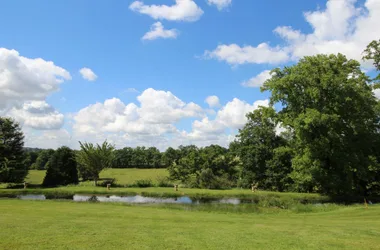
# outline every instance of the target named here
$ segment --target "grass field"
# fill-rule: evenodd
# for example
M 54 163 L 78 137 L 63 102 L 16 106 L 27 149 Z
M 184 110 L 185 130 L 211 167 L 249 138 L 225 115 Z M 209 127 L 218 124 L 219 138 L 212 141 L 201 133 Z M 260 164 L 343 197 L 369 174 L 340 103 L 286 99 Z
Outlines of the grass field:
M 156 182 L 158 177 L 165 177 L 169 175 L 166 169 L 106 169 L 100 173 L 100 178 L 116 178 L 117 184 L 125 185 L 126 184 L 132 184 L 138 180 L 146 180 L 150 179 L 154 183 Z M 29 173 L 25 181 L 32 184 L 42 184 L 46 171 L 44 170 L 29 170 Z
M 380 206 L 371 206 L 367 210 L 362 206 L 341 207 L 335 211 L 296 214 L 287 212 L 264 214 L 246 213 L 240 214 L 215 212 L 191 211 L 158 206 L 130 206 L 117 204 L 91 203 L 79 203 L 56 201 L 28 201 L 0 199 L 0 249 L 181 249 L 379 249 L 380 243 Z

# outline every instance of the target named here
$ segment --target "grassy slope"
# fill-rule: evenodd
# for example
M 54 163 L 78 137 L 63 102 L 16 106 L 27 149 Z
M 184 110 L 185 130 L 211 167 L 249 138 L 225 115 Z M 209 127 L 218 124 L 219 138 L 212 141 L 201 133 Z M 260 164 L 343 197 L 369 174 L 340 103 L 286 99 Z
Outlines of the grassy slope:
M 0 249 L 377 249 L 380 245 L 380 206 L 371 206 L 368 210 L 358 206 L 344 207 L 334 211 L 303 214 L 284 213 L 272 214 L 232 214 L 213 212 L 190 211 L 153 206 L 129 206 L 113 204 L 102 204 L 78 203 L 54 201 L 36 201 L 0 200 Z
M 169 175 L 166 169 L 106 169 L 100 173 L 100 178 L 116 178 L 118 184 L 133 184 L 136 180 L 149 179 L 155 182 L 159 176 L 164 177 Z M 32 184 L 42 184 L 46 171 L 44 170 L 30 170 L 28 175 L 25 181 Z

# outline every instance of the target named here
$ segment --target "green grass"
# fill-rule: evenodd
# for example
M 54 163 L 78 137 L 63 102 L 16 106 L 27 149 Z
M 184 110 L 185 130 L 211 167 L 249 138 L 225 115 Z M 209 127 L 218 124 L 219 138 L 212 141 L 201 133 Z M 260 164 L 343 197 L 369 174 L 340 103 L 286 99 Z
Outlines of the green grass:
M 146 180 L 150 179 L 154 183 L 156 182 L 158 177 L 167 177 L 168 173 L 166 169 L 106 169 L 100 173 L 100 178 L 116 178 L 116 182 L 121 185 L 132 184 L 138 180 Z M 25 181 L 31 184 L 42 184 L 46 171 L 44 170 L 29 170 L 29 173 Z M 81 185 L 91 185 L 91 183 L 84 183 Z
M 79 203 L 56 201 L 28 201 L 0 199 L 0 249 L 182 249 L 379 249 L 380 243 L 380 206 L 370 206 L 368 210 L 361 206 L 341 207 L 333 211 L 309 213 L 298 213 L 284 212 L 264 214 L 260 213 L 245 213 L 241 214 L 184 210 L 183 207 L 174 208 L 158 206 L 130 206 L 114 204 L 95 203 Z
M 30 170 L 28 171 L 28 175 L 25 179 L 25 182 L 32 184 L 38 185 L 42 184 L 44 178 L 46 173 L 46 170 Z
M 156 182 L 158 177 L 167 177 L 168 173 L 166 169 L 106 169 L 100 173 L 100 178 L 116 178 L 117 185 L 118 184 L 122 184 L 120 185 L 129 184 L 133 184 L 135 181 L 140 180 L 146 180 L 150 179 L 154 183 Z

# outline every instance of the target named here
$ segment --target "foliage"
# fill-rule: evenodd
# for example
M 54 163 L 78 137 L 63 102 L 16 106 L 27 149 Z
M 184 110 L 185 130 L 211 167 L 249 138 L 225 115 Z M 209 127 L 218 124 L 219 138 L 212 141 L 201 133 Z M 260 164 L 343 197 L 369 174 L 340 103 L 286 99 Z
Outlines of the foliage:
M 369 78 L 361 71 L 359 62 L 348 59 L 339 53 L 338 55 L 320 55 L 302 58 L 295 66 L 272 70 L 272 78 L 265 82 L 263 90 L 271 91 L 271 104 L 281 103 L 284 107 L 279 111 L 276 119 L 291 133 L 289 144 L 293 150 L 292 169 L 291 177 L 294 182 L 294 187 L 300 191 L 316 191 L 335 195 L 339 194 L 358 193 L 365 195 L 372 191 L 368 186 L 372 179 L 372 175 L 380 171 L 377 155 L 377 149 L 379 145 L 377 102 L 372 92 L 372 88 L 369 84 Z
M 135 183 L 134 183 L 131 185 L 129 186 L 133 187 L 137 187 L 141 188 L 152 187 L 153 185 L 153 184 L 152 180 L 148 179 L 143 180 L 145 179 L 141 180 L 136 180 Z
M 89 176 L 94 180 L 95 187 L 97 185 L 97 181 L 99 177 L 99 174 L 103 169 L 112 167 L 114 158 L 114 146 L 105 141 L 102 145 L 97 144 L 96 146 L 91 143 L 85 143 L 79 142 L 80 144 L 81 150 L 77 152 L 76 156 L 76 160 L 81 167 L 81 173 L 85 172 Z
M 363 59 L 364 60 L 372 60 L 375 67 L 377 71 L 380 71 L 380 40 L 377 41 L 375 40 L 371 42 L 364 51 L 363 54 L 364 54 Z M 378 75 L 376 79 L 376 80 L 380 80 L 380 75 Z
M 56 150 L 49 160 L 47 164 L 47 172 L 42 185 L 46 187 L 66 185 L 73 184 L 78 184 L 78 177 L 77 164 L 75 160 L 75 155 L 74 151 L 67 147 L 61 147 Z
M 144 147 L 138 147 L 134 148 L 126 147 L 119 150 L 115 150 L 115 157 L 114 161 L 113 168 L 161 168 L 165 167 L 162 161 L 162 154 L 157 148 L 153 147 L 146 148 Z
M 40 170 L 46 170 L 47 168 L 47 164 L 50 158 L 51 158 L 55 151 L 52 149 L 45 149 L 47 150 L 42 150 L 38 152 L 38 156 L 35 162 L 31 165 L 31 169 Z
M 248 189 L 252 185 L 258 185 L 258 188 L 272 190 L 283 191 L 284 187 L 288 185 L 290 181 L 288 177 L 291 167 L 291 163 L 289 160 L 285 161 L 286 155 L 282 155 L 286 152 L 287 155 L 291 151 L 287 150 L 281 150 L 277 148 L 286 146 L 286 140 L 280 136 L 276 134 L 276 114 L 274 108 L 262 107 L 252 112 L 247 115 L 248 122 L 239 132 L 234 147 L 238 148 L 237 153 L 242 164 L 242 170 L 240 178 L 239 185 Z
M 23 133 L 19 124 L 12 119 L 8 118 L 0 117 L 0 182 L 22 182 L 28 173 L 28 169 L 25 165 L 26 156 L 23 151 L 24 141 L 24 137 Z

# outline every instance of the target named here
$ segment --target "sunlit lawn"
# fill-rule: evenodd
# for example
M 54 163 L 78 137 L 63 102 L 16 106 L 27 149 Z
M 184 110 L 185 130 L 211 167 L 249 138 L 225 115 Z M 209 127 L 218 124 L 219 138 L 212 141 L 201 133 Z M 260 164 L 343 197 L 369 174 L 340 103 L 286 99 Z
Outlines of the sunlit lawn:
M 156 182 L 158 177 L 165 177 L 169 175 L 166 169 L 106 169 L 100 173 L 100 178 L 115 178 L 117 183 L 123 185 L 128 184 L 132 184 L 138 180 L 150 180 L 154 183 Z M 44 170 L 30 170 L 28 175 L 25 181 L 31 184 L 42 184 L 46 171 Z
M 284 212 L 266 214 L 246 213 L 240 214 L 216 212 L 188 211 L 182 208 L 176 209 L 158 206 L 129 206 L 117 204 L 79 203 L 56 201 L 29 201 L 0 199 L 0 249 L 181 249 L 379 249 L 380 243 L 380 206 L 370 206 L 367 210 L 362 206 L 343 207 L 333 211 L 299 214 Z

